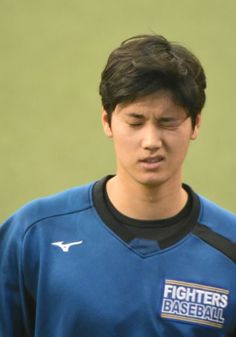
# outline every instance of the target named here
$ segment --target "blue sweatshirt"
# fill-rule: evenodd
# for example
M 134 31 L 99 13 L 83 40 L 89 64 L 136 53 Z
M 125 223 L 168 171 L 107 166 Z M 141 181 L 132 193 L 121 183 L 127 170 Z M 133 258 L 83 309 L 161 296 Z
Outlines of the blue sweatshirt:
M 199 204 L 191 231 L 175 243 L 163 249 L 153 247 L 148 240 L 134 240 L 135 244 L 126 242 L 104 222 L 94 204 L 92 193 L 94 182 L 85 186 L 75 188 L 53 196 L 33 201 L 18 211 L 0 227 L 0 337 L 223 337 L 236 336 L 236 216 L 195 194 Z

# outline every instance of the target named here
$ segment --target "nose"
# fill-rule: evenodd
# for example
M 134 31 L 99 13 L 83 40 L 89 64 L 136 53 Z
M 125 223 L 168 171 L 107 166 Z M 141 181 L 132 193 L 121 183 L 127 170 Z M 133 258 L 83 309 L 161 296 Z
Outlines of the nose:
M 151 124 L 145 128 L 142 140 L 142 147 L 147 150 L 153 151 L 161 147 L 162 146 L 162 142 L 161 131 L 156 127 L 158 126 L 154 125 Z

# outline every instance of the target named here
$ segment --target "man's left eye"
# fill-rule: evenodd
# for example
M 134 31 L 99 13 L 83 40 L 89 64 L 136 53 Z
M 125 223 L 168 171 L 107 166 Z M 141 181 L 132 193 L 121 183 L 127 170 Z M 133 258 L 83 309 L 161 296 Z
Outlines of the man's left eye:
M 158 127 L 167 128 L 176 128 L 180 126 L 183 121 L 182 119 L 162 119 L 164 120 L 160 120 L 158 124 L 160 126 Z

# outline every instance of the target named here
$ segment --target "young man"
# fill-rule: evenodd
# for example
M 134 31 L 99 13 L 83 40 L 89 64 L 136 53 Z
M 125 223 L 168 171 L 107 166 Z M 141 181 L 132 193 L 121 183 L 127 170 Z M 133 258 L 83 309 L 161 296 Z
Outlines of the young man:
M 182 166 L 191 140 L 196 139 L 201 121 L 201 111 L 204 105 L 206 81 L 203 69 L 197 58 L 185 48 L 157 35 L 132 37 L 111 53 L 102 75 L 100 90 L 103 105 L 102 122 L 106 135 L 113 140 L 116 156 L 117 167 L 116 174 L 84 186 L 75 188 L 53 196 L 34 201 L 17 212 L 0 228 L 0 337 L 194 337 L 223 337 L 236 336 L 236 289 L 234 284 L 236 277 L 236 216 L 198 195 L 188 186 L 182 183 Z

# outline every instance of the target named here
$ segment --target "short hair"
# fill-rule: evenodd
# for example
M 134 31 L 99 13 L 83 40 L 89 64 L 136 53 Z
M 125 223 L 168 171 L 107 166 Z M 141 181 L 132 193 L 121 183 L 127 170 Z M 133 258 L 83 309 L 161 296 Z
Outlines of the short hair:
M 109 121 L 110 123 L 112 114 L 117 104 L 132 102 L 138 98 L 143 97 L 164 89 L 171 92 L 174 102 L 187 110 L 187 115 L 191 117 L 193 127 L 195 124 L 196 115 L 201 112 L 205 102 L 206 77 L 202 66 L 197 57 L 185 47 L 177 43 L 168 41 L 164 36 L 156 35 L 140 35 L 132 37 L 122 42 L 120 46 L 111 53 L 101 76 L 99 91 L 104 109 L 108 114 Z

